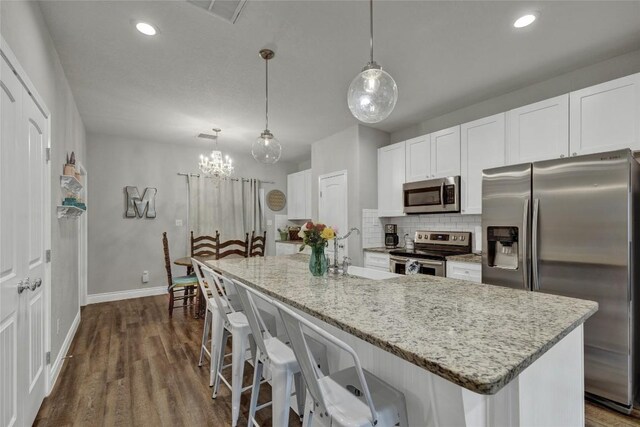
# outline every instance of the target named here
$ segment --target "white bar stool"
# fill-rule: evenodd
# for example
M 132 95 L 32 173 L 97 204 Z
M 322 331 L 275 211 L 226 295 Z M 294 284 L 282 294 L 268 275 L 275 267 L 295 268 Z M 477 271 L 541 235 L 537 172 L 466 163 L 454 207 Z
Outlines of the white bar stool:
M 371 373 L 363 369 L 356 353 L 349 345 L 312 323 L 278 301 L 271 300 L 278 309 L 297 359 L 308 390 L 303 426 L 308 427 L 314 423 L 332 427 L 337 426 L 371 426 L 382 427 L 399 425 L 403 427 L 408 427 L 408 419 L 404 394 Z M 354 361 L 353 366 L 325 376 L 317 367 L 317 363 L 308 345 L 309 331 L 320 336 L 323 340 L 348 353 Z
M 191 258 L 193 269 L 198 279 L 199 286 L 203 301 L 205 300 L 206 308 L 201 346 L 198 367 L 202 366 L 205 354 L 210 358 L 210 381 L 209 386 L 212 387 L 214 383 L 216 360 L 218 353 L 217 349 L 220 344 L 213 339 L 213 332 L 221 321 L 221 317 L 218 313 L 218 308 L 211 293 L 211 288 L 208 288 L 201 269 L 207 267 L 196 259 Z M 209 342 L 211 348 L 206 348 Z M 226 304 L 224 300 L 221 300 L 223 304 Z M 208 337 L 211 332 L 211 339 Z
M 252 386 L 242 387 L 246 351 L 249 347 L 249 337 L 251 331 L 247 318 L 244 313 L 235 311 L 228 299 L 222 281 L 224 280 L 228 288 L 232 283 L 202 263 L 198 263 L 202 270 L 205 280 L 211 287 L 213 298 L 218 308 L 217 312 L 219 321 L 212 321 L 212 361 L 214 368 L 214 377 L 212 398 L 216 398 L 221 380 L 231 391 L 232 411 L 232 427 L 236 427 L 239 416 L 241 393 L 251 388 Z M 223 365 L 224 358 L 229 355 L 224 353 L 229 336 L 233 341 L 231 356 L 231 364 Z M 231 384 L 221 375 L 223 370 L 230 367 L 232 371 Z
M 270 304 L 272 302 L 269 298 L 237 281 L 233 280 L 237 292 L 252 331 L 252 335 L 256 345 L 256 351 L 254 361 L 254 372 L 250 405 L 248 426 L 258 425 L 255 419 L 256 411 L 272 405 L 272 427 L 285 427 L 289 426 L 290 399 L 292 392 L 292 382 L 295 381 L 295 385 L 298 413 L 302 415 L 304 410 L 305 390 L 296 358 L 291 348 L 277 337 L 273 337 L 266 326 L 254 299 L 254 295 Z M 272 388 L 272 401 L 257 407 L 260 385 L 263 381 L 263 374 L 265 381 L 270 379 Z

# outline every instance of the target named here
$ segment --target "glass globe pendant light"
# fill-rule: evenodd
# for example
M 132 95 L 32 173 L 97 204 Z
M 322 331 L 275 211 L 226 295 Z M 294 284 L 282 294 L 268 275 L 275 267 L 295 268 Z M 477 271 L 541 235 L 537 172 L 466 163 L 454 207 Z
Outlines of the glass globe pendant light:
M 214 148 L 211 152 L 210 156 L 200 155 L 199 166 L 200 171 L 206 176 L 214 179 L 218 181 L 228 178 L 233 174 L 234 168 L 231 160 L 228 155 L 223 157 L 222 153 L 218 148 L 218 134 L 222 129 L 211 129 L 216 133 L 215 138 L 215 144 Z M 204 137 L 212 138 L 212 135 L 205 135 Z
M 398 92 L 397 86 L 393 78 L 374 61 L 373 54 L 373 0 L 370 0 L 370 60 L 359 74 L 354 78 L 349 87 L 347 98 L 349 108 L 353 115 L 359 120 L 366 123 L 376 123 L 381 121 L 388 117 L 393 110 L 397 102 Z
M 275 54 L 272 50 L 266 49 L 259 50 L 259 54 L 265 61 L 266 88 L 265 107 L 265 129 L 255 141 L 252 146 L 252 155 L 258 162 L 266 164 L 275 164 L 280 158 L 282 150 L 281 145 L 271 132 L 268 126 L 268 61 L 272 59 Z

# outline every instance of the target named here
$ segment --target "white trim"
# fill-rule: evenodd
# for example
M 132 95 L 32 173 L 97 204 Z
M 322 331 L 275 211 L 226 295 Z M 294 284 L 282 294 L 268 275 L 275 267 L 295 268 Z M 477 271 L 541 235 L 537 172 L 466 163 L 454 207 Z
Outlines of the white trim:
M 69 330 L 55 361 L 51 366 L 49 376 L 50 380 L 46 395 L 49 396 L 55 385 L 66 357 L 79 326 L 81 318 L 81 313 L 79 309 L 78 312 Z
M 81 215 L 77 222 L 78 222 L 78 283 L 79 306 L 81 307 L 87 305 L 88 269 L 88 213 L 85 213 L 85 215 Z M 82 195 L 84 203 L 88 203 L 88 178 L 87 170 L 81 162 L 76 163 L 77 168 L 83 178 L 83 188 Z
M 87 304 L 92 304 L 136 298 L 166 294 L 167 294 L 167 286 L 159 286 L 150 288 L 111 292 L 87 295 Z

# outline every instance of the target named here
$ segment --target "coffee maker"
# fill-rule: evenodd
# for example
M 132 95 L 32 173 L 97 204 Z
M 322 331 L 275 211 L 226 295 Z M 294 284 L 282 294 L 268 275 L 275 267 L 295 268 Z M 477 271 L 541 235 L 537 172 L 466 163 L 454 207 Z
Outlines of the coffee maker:
M 391 249 L 398 247 L 399 238 L 397 234 L 397 224 L 385 224 L 385 247 Z

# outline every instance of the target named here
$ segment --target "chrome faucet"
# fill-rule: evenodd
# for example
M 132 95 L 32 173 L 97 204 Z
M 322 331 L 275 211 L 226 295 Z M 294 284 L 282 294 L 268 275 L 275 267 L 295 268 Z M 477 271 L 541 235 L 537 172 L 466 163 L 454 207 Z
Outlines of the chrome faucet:
M 357 228 L 353 226 L 345 235 L 341 237 L 334 237 L 334 259 L 333 263 L 329 268 L 329 272 L 336 274 L 340 274 L 340 268 L 338 260 L 339 241 L 347 239 L 354 231 L 359 235 L 361 231 Z

